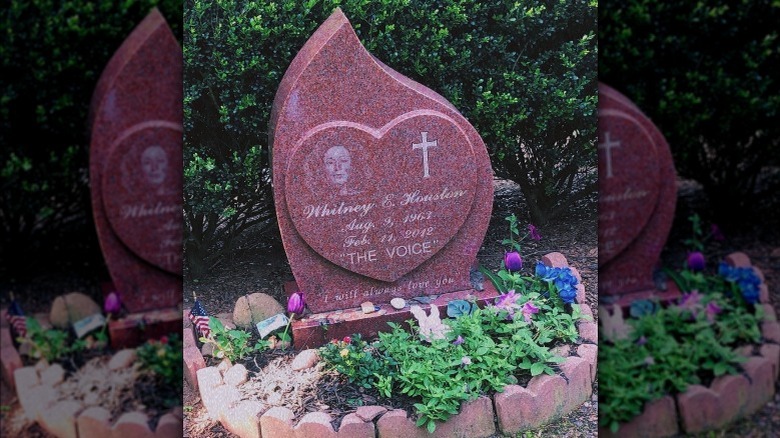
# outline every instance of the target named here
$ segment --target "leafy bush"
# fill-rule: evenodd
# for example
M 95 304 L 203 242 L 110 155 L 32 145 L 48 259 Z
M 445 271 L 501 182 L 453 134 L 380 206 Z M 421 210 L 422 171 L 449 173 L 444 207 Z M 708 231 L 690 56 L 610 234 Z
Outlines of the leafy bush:
M 0 129 L 0 240 L 0 266 L 14 272 L 11 262 L 23 268 L 31 261 L 25 254 L 34 254 L 35 250 L 51 251 L 53 245 L 44 241 L 48 236 L 57 239 L 64 229 L 73 229 L 81 238 L 94 235 L 88 186 L 88 152 L 89 136 L 86 124 L 91 96 L 100 74 L 110 58 L 133 28 L 157 5 L 177 35 L 180 35 L 181 0 L 144 0 L 87 2 L 71 0 L 57 2 L 8 0 L 4 5 L 0 25 L 3 31 L 0 37 Z
M 79 339 L 71 341 L 71 337 L 67 331 L 56 329 L 44 329 L 36 319 L 31 317 L 26 317 L 27 331 L 27 337 L 18 339 L 20 343 L 30 343 L 30 357 L 44 359 L 50 362 L 57 360 L 71 353 L 77 352 L 86 348 L 86 341 Z
M 262 351 L 268 347 L 268 341 L 258 340 L 254 345 L 250 345 L 250 341 L 252 337 L 251 333 L 237 329 L 227 329 L 218 318 L 210 317 L 209 322 L 210 333 L 209 337 L 200 337 L 200 342 L 212 344 L 214 348 L 213 356 L 217 358 L 226 358 L 232 362 L 242 359 L 254 352 Z
M 159 340 L 149 340 L 137 349 L 137 354 L 142 367 L 150 371 L 161 379 L 163 383 L 166 387 L 174 389 L 176 394 L 180 394 L 183 387 L 183 370 L 182 366 L 183 356 L 183 346 L 181 338 L 177 335 L 171 335 L 170 337 L 164 336 Z M 172 400 L 168 403 L 173 403 L 180 400 Z
M 366 48 L 386 64 L 445 96 L 471 121 L 486 142 L 497 174 L 519 182 L 529 203 L 534 221 L 540 223 L 570 208 L 573 202 L 595 193 L 596 70 L 595 1 L 547 2 L 444 0 L 423 3 L 400 0 L 369 1 L 365 0 L 324 0 L 267 2 L 188 0 L 185 9 L 185 187 L 188 257 L 191 269 L 206 270 L 218 261 L 205 255 L 209 249 L 229 249 L 232 238 L 243 229 L 272 219 L 267 130 L 272 102 L 282 76 L 300 47 L 338 5 L 343 9 Z
M 365 388 L 371 388 L 377 385 L 379 380 L 393 375 L 391 366 L 396 364 L 391 359 L 378 353 L 375 347 L 363 340 L 360 334 L 355 334 L 350 337 L 345 337 L 342 341 L 334 340 L 319 349 L 319 355 L 328 366 L 348 378 L 350 382 Z M 390 397 L 389 392 L 384 392 L 385 397 Z
M 766 166 L 777 166 L 780 161 L 780 125 L 776 122 L 780 116 L 780 78 L 777 74 L 780 57 L 778 49 L 780 4 L 772 0 L 730 2 L 722 0 L 703 2 L 650 2 L 642 0 L 628 0 L 600 8 L 599 37 L 603 44 L 599 61 L 600 80 L 622 91 L 650 116 L 669 141 L 679 174 L 702 183 L 722 221 L 741 215 L 758 197 L 776 192 L 777 185 L 759 183 L 759 175 Z

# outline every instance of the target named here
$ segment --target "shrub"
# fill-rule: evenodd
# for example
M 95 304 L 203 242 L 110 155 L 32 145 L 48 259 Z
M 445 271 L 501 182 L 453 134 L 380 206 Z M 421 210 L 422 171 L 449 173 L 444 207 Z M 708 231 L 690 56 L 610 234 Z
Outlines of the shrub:
M 10 0 L 4 4 L 0 26 L 3 30 L 0 40 L 0 138 L 0 249 L 0 266 L 14 272 L 10 262 L 24 268 L 32 260 L 25 256 L 37 250 L 52 251 L 52 241 L 44 242 L 48 236 L 58 240 L 64 229 L 74 229 L 81 238 L 95 235 L 91 222 L 91 208 L 88 190 L 88 149 L 89 139 L 87 119 L 90 100 L 100 74 L 110 58 L 130 32 L 148 13 L 157 4 L 176 34 L 180 35 L 181 0 L 145 0 L 117 2 L 106 0 L 98 2 L 68 1 L 28 1 Z
M 497 174 L 519 182 L 537 224 L 569 209 L 572 203 L 595 193 L 596 70 L 595 1 L 551 2 L 533 1 L 520 4 L 508 1 L 480 2 L 469 0 L 443 0 L 421 3 L 399 0 L 294 1 L 260 2 L 189 0 L 185 8 L 185 193 L 188 260 L 204 270 L 217 260 L 204 258 L 209 247 L 226 249 L 240 230 L 272 219 L 267 130 L 272 102 L 284 72 L 300 48 L 337 5 L 343 9 L 365 47 L 386 64 L 445 96 L 470 120 L 486 142 Z
M 722 221 L 745 211 L 756 199 L 777 189 L 776 185 L 759 185 L 759 177 L 764 166 L 776 166 L 780 161 L 780 150 L 777 146 L 780 135 L 780 79 L 777 74 L 780 57 L 778 49 L 780 3 L 770 0 L 729 2 L 721 0 L 705 2 L 649 2 L 642 0 L 631 0 L 600 8 L 599 37 L 603 44 L 599 61 L 600 79 L 624 93 L 652 118 L 669 142 L 679 174 L 702 183 Z

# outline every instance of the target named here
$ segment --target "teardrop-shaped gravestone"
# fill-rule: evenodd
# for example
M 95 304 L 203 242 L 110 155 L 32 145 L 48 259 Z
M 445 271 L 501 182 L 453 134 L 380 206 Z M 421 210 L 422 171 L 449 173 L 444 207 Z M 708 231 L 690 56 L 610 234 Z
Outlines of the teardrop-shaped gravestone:
M 338 8 L 307 41 L 287 70 L 275 98 L 270 129 L 273 155 L 273 178 L 277 216 L 287 255 L 299 288 L 307 293 L 307 306 L 314 312 L 359 306 L 361 302 L 388 303 L 393 297 L 410 297 L 470 289 L 469 270 L 484 237 L 492 209 L 492 172 L 484 143 L 469 122 L 443 97 L 385 66 L 364 49 L 344 14 Z
M 654 289 L 653 272 L 666 241 L 673 219 L 676 200 L 676 175 L 669 147 L 660 131 L 628 98 L 604 84 L 599 84 L 599 282 L 599 293 L 602 297 L 637 292 L 652 293 Z
M 182 51 L 165 20 L 155 8 L 132 32 L 110 60 L 99 80 L 91 104 L 91 122 L 90 178 L 93 212 L 101 248 L 114 284 L 128 310 L 134 312 L 178 305 L 181 300 L 181 264 L 183 223 L 182 204 Z

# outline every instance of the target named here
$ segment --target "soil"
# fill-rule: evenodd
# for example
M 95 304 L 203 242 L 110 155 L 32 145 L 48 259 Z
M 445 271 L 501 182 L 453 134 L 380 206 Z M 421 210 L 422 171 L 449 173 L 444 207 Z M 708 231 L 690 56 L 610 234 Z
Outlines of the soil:
M 209 314 L 232 312 L 236 300 L 246 293 L 260 291 L 270 294 L 283 304 L 287 302 L 282 287 L 284 282 L 293 280 L 277 228 L 271 232 L 253 234 L 247 233 L 239 246 L 239 250 L 229 263 L 224 263 L 208 277 L 195 281 L 185 278 L 184 308 L 193 305 L 192 292 L 196 292 L 199 299 Z M 557 251 L 565 255 L 570 264 L 578 268 L 582 276 L 586 291 L 587 302 L 595 311 L 597 304 L 597 263 L 596 202 L 594 198 L 573 207 L 567 215 L 545 225 L 537 226 L 542 238 L 539 242 L 527 239 L 523 243 L 523 257 L 526 264 L 534 263 L 547 253 Z M 500 267 L 504 251 L 501 241 L 508 237 L 508 224 L 504 218 L 512 214 L 516 215 L 522 228 L 530 221 L 519 186 L 507 180 L 496 180 L 492 218 L 487 233 L 477 257 L 480 264 L 493 270 Z M 536 431 L 547 436 L 597 436 L 597 381 L 592 399 L 566 417 Z M 185 436 L 198 437 L 233 437 L 216 421 L 209 420 L 197 394 L 185 384 Z M 411 411 L 409 403 L 402 400 L 381 400 L 377 394 L 366 393 L 352 394 L 339 393 L 330 397 L 342 399 L 340 407 L 342 415 L 349 412 L 348 400 L 359 403 L 376 398 L 378 403 L 396 405 Z M 317 400 L 311 400 L 307 411 L 318 410 L 315 403 L 323 403 L 322 392 L 332 385 L 353 389 L 339 381 L 329 380 Z

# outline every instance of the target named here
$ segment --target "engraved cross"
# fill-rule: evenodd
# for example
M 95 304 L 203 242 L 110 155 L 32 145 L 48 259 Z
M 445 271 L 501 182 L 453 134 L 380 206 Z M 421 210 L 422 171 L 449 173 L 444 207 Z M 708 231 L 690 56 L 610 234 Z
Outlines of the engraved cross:
M 437 147 L 437 140 L 430 141 L 429 142 L 427 138 L 428 132 L 423 131 L 421 134 L 421 143 L 413 143 L 412 146 L 413 150 L 422 149 L 423 153 L 423 161 L 424 173 L 423 178 L 429 178 L 428 151 L 428 147 Z
M 612 141 L 610 138 L 610 134 L 608 130 L 605 134 L 605 143 L 598 143 L 598 148 L 606 150 L 606 160 L 607 178 L 613 177 L 612 166 L 612 162 L 611 149 L 616 147 L 620 147 L 620 141 Z

